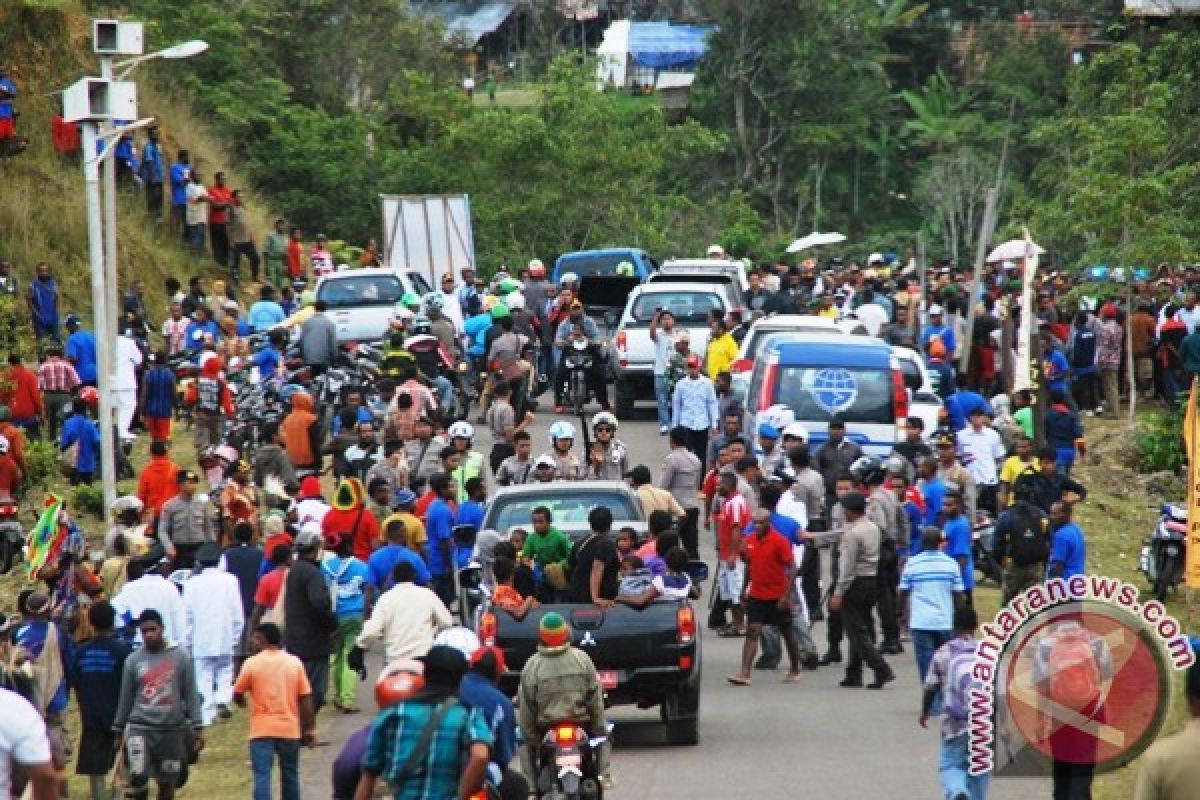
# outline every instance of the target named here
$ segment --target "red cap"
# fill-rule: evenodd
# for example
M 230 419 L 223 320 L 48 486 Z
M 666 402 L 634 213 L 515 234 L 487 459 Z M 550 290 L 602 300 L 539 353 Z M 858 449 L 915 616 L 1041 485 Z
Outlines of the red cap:
M 695 355 L 692 355 L 687 358 L 685 363 L 687 368 L 698 368 L 701 366 L 699 357 Z
M 1116 319 L 1118 314 L 1116 306 L 1111 303 L 1106 303 L 1100 310 L 1100 316 L 1105 319 Z
M 299 497 L 304 498 L 317 497 L 321 495 L 321 487 L 319 479 L 315 476 L 311 475 L 306 477 L 300 482 L 299 491 Z
M 471 654 L 469 661 L 469 665 L 473 667 L 475 666 L 490 653 L 494 660 L 496 673 L 499 674 L 507 672 L 507 668 L 503 651 L 499 647 L 483 645 Z

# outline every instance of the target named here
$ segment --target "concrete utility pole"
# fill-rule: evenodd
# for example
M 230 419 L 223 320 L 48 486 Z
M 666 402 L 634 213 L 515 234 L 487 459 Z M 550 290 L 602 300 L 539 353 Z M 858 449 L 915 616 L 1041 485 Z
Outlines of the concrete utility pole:
M 976 313 L 976 303 L 973 296 L 976 287 L 981 285 L 988 245 L 990 242 L 996 226 L 996 215 L 999 191 L 997 187 L 992 187 L 986 192 L 984 213 L 979 234 L 973 277 L 968 298 L 968 315 L 966 323 L 966 341 L 960 355 L 959 373 L 968 374 L 972 347 L 973 329 Z

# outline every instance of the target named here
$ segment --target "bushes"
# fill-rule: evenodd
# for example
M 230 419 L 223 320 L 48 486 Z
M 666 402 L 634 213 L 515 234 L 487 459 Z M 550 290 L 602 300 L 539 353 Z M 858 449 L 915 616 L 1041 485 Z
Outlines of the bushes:
M 1171 413 L 1156 413 L 1147 417 L 1137 441 L 1139 469 L 1144 472 L 1155 472 L 1168 471 L 1177 473 L 1186 466 L 1187 458 L 1182 432 L 1183 428 L 1183 412 L 1181 410 Z
M 25 449 L 26 471 L 25 483 L 26 487 L 47 489 L 49 483 L 57 476 L 59 461 L 59 450 L 56 443 L 38 439 L 34 439 L 27 442 Z

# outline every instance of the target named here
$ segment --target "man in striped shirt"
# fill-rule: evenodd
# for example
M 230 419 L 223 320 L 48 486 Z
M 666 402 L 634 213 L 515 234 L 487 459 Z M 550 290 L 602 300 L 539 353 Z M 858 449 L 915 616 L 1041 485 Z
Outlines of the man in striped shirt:
M 43 395 L 47 428 L 51 439 L 57 440 L 58 429 L 64 410 L 70 403 L 72 393 L 81 381 L 73 365 L 63 357 L 63 347 L 55 342 L 47 346 L 44 359 L 38 369 L 38 383 Z
M 899 582 L 899 604 L 902 610 L 901 628 L 906 624 L 910 627 L 920 680 L 924 681 L 934 652 L 953 637 L 953 619 L 955 606 L 962 603 L 964 585 L 958 561 L 940 550 L 942 531 L 935 527 L 926 525 L 921 532 L 922 551 L 906 561 Z

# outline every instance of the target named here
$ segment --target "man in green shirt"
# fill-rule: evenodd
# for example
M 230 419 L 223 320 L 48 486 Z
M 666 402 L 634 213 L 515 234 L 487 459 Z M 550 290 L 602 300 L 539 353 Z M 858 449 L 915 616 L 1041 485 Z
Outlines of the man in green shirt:
M 532 559 L 539 568 L 544 569 L 547 565 L 564 562 L 570 553 L 571 542 L 568 536 L 552 526 L 552 513 L 546 506 L 539 506 L 532 511 L 531 517 L 533 530 L 527 537 L 521 556 Z
M 1016 408 L 1013 414 L 1013 418 L 1021 428 L 1025 436 L 1032 440 L 1035 436 L 1033 412 L 1030 393 L 1026 388 L 1013 393 L 1013 403 Z
M 282 289 L 285 281 L 285 259 L 289 239 L 283 219 L 276 219 L 274 230 L 268 234 L 264 243 L 264 258 L 266 266 L 266 276 L 269 283 L 278 289 Z

